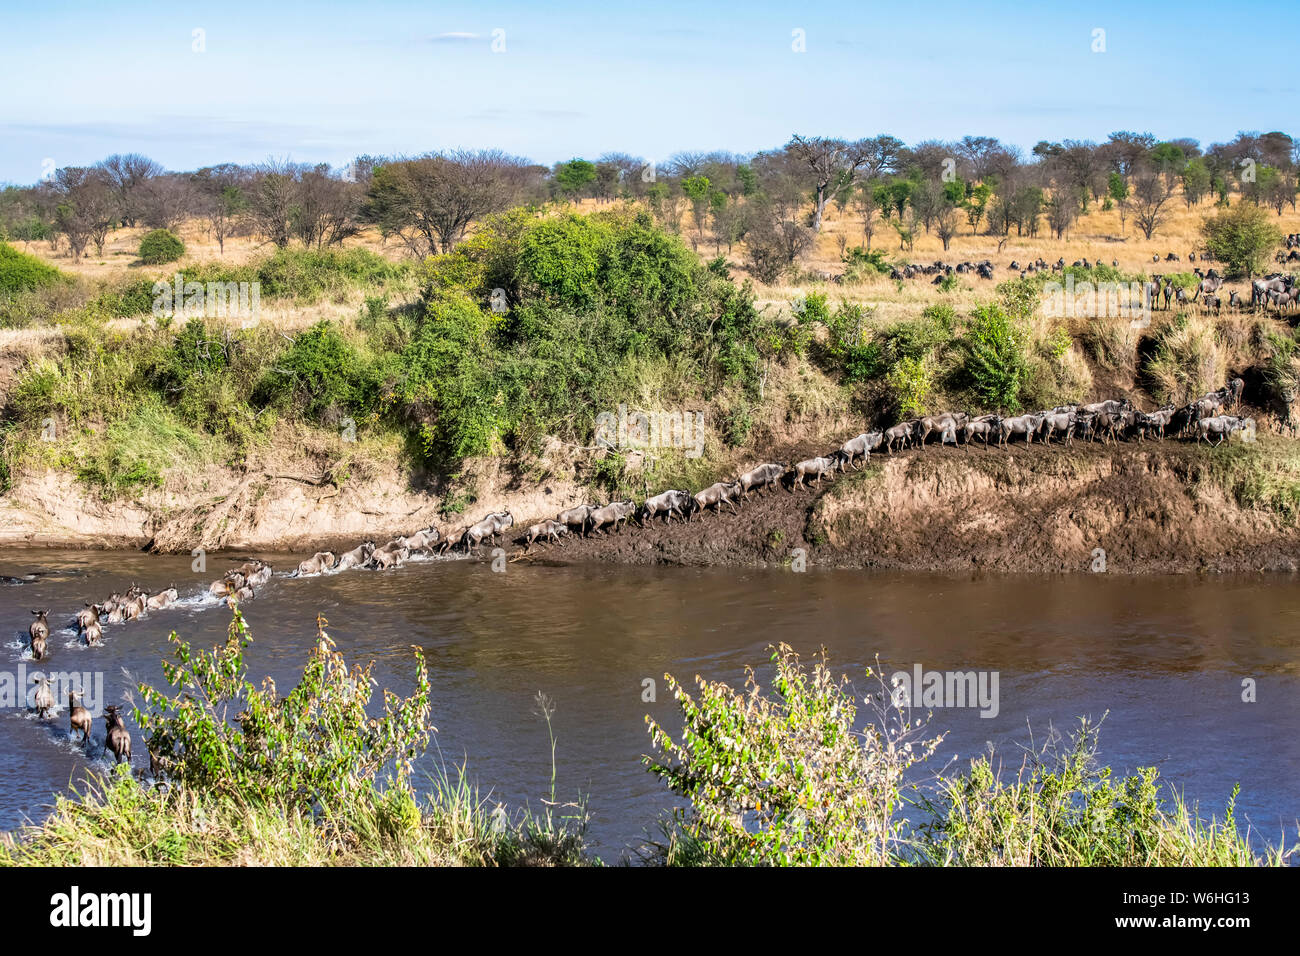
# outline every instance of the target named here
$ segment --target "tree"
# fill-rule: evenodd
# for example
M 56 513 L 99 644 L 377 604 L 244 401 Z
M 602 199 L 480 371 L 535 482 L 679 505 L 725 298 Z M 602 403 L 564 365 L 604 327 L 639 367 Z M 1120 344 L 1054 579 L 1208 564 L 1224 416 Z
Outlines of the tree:
M 249 209 L 254 228 L 263 239 L 281 248 L 287 247 L 293 233 L 294 178 L 296 171 L 292 164 L 270 161 L 258 169 L 257 176 L 251 192 Z
M 451 251 L 464 237 L 471 223 L 512 206 L 528 187 L 534 169 L 522 160 L 494 150 L 444 152 L 383 164 L 374 170 L 363 208 L 364 218 L 378 225 L 385 236 L 396 236 L 416 255 L 422 257 Z
M 982 219 L 993 192 L 992 187 L 986 183 L 982 183 L 972 188 L 963 205 L 966 211 L 968 224 L 970 225 L 973 235 L 977 232 L 979 224 Z
M 1185 202 L 1189 209 L 1194 205 L 1200 204 L 1201 199 L 1211 190 L 1212 180 L 1210 171 L 1203 158 L 1197 157 L 1188 162 L 1183 171 L 1182 180 Z
M 1150 239 L 1157 228 L 1162 225 L 1167 217 L 1165 206 L 1172 194 L 1164 178 L 1148 166 L 1136 175 L 1133 192 L 1133 206 L 1135 223 L 1146 239 Z
M 102 170 L 115 198 L 118 216 L 125 227 L 136 227 L 143 214 L 144 188 L 149 181 L 164 174 L 164 168 L 153 160 L 140 154 L 113 154 L 97 165 Z
M 1048 208 L 1048 221 L 1054 235 L 1058 239 L 1063 239 L 1076 218 L 1079 210 L 1077 195 L 1073 190 L 1057 188 L 1054 192 Z
M 708 176 L 697 175 L 684 178 L 681 182 L 681 189 L 692 205 L 693 217 L 696 229 L 697 241 L 702 241 L 705 222 L 710 206 L 713 191 Z
M 237 230 L 242 216 L 249 204 L 243 188 L 247 178 L 245 171 L 235 164 L 222 164 L 217 166 L 200 169 L 194 176 L 195 187 L 199 197 L 199 206 L 201 213 L 209 222 L 209 231 L 218 242 L 220 254 L 224 254 L 224 241 Z
M 880 200 L 878 188 L 870 183 L 864 183 L 854 192 L 852 202 L 855 210 L 861 220 L 866 249 L 870 252 L 872 239 L 875 229 L 875 219 L 880 210 Z
M 945 205 L 938 213 L 935 220 L 936 233 L 942 242 L 944 251 L 948 251 L 951 239 L 956 235 L 960 220 L 958 209 L 952 205 Z
M 55 204 L 55 228 L 66 237 L 72 257 L 77 260 L 83 255 L 87 244 L 95 244 L 97 255 L 102 255 L 107 235 L 116 219 L 118 207 L 108 175 L 101 168 L 67 167 L 55 171 L 52 186 Z
M 1112 172 L 1108 179 L 1108 194 L 1115 203 L 1118 209 L 1121 222 L 1121 235 L 1123 235 L 1128 205 L 1129 189 L 1124 177 L 1119 172 Z
M 296 184 L 295 199 L 291 212 L 292 233 L 307 246 L 319 248 L 340 243 L 361 231 L 358 217 L 362 199 L 359 186 L 331 175 L 327 164 L 320 164 L 312 169 L 301 171 Z
M 1270 220 L 1266 210 L 1250 204 L 1241 203 L 1204 219 L 1200 228 L 1205 248 L 1213 258 L 1225 263 L 1228 278 L 1251 277 L 1264 271 L 1270 255 L 1283 239 L 1281 232 Z
M 597 180 L 597 169 L 595 164 L 586 160 L 576 158 L 556 165 L 554 175 L 554 181 L 560 194 L 576 199 L 589 185 Z
M 812 176 L 814 191 L 814 202 L 813 231 L 820 233 L 829 188 L 834 184 L 842 186 L 852 185 L 858 170 L 867 165 L 872 155 L 870 147 L 863 141 L 851 144 L 841 140 L 818 137 L 806 138 L 796 134 L 784 148 L 809 170 Z

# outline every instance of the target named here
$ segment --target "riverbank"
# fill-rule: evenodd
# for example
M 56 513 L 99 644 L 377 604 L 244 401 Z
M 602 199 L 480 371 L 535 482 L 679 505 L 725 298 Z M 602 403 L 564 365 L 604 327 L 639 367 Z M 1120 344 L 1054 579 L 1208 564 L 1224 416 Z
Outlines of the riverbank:
M 507 541 L 507 549 L 533 562 L 749 566 L 790 564 L 799 548 L 806 561 L 822 566 L 931 571 L 1177 573 L 1200 572 L 1296 572 L 1300 567 L 1300 531 L 1296 530 L 1300 453 L 1288 440 L 1261 435 L 1258 441 L 1215 448 L 1176 441 L 1125 445 L 1015 446 L 1005 449 L 935 447 L 874 457 L 867 466 L 808 489 L 750 494 L 737 510 L 669 524 L 632 525 L 617 533 L 524 549 Z M 53 472 L 22 482 L 0 500 L 0 545 L 103 549 L 141 549 L 184 554 L 196 549 L 303 553 L 351 548 L 366 537 L 381 541 L 432 524 L 446 536 L 486 512 L 507 510 L 516 516 L 515 533 L 587 498 L 585 488 L 559 457 L 534 463 L 551 477 L 531 487 L 496 458 L 474 463 L 466 473 L 476 491 L 472 501 L 457 502 L 462 513 L 448 514 L 449 496 L 415 488 L 400 467 L 376 467 L 383 455 L 371 448 L 367 466 L 335 484 L 321 473 L 321 458 L 259 461 L 244 471 L 211 469 L 188 492 L 159 490 L 125 501 L 104 502 L 65 473 Z M 763 449 L 773 459 L 815 454 L 825 449 L 805 441 L 800 446 Z

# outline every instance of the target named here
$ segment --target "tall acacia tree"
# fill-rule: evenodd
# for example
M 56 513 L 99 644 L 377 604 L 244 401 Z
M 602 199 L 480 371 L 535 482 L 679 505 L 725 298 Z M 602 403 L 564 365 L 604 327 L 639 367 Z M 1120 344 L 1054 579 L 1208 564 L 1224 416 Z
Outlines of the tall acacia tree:
M 818 137 L 805 138 L 796 134 L 785 147 L 786 151 L 810 171 L 813 179 L 815 205 L 813 225 L 814 232 L 820 232 L 826 203 L 832 188 L 843 189 L 851 186 L 858 171 L 869 163 L 871 152 L 866 140 L 849 143 L 843 140 Z

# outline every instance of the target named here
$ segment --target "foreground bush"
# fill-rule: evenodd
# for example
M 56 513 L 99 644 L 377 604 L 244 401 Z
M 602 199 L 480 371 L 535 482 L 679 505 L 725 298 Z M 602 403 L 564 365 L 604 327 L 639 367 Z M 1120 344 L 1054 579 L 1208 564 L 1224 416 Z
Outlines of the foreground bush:
M 177 261 L 184 255 L 185 247 L 182 241 L 173 233 L 165 229 L 157 229 L 146 234 L 141 240 L 138 251 L 138 258 L 146 265 L 159 265 Z
M 644 758 L 648 768 L 689 804 L 674 814 L 651 858 L 668 864 L 835 865 L 1008 865 L 1035 866 L 1280 865 L 1292 854 L 1278 847 L 1255 852 L 1233 816 L 1234 791 L 1223 822 L 1204 821 L 1175 794 L 1171 806 L 1160 799 L 1160 780 L 1154 767 L 1118 780 L 1096 762 L 1096 729 L 1085 721 L 1064 746 L 1057 737 L 1025 763 L 1015 781 L 1002 779 L 991 754 L 971 762 L 970 771 L 923 780 L 920 765 L 933 755 L 943 736 L 928 737 L 926 728 L 870 669 L 880 691 L 867 698 L 874 711 L 862 729 L 857 728 L 854 696 L 846 678 L 833 679 L 823 654 L 807 669 L 786 644 L 774 648 L 772 693 L 765 694 L 750 670 L 743 691 L 697 678 L 697 697 L 667 676 L 685 724 L 678 742 L 656 721 L 647 719 L 656 756 Z
M 11 295 L 15 293 L 26 292 L 58 283 L 64 278 L 59 270 L 45 263 L 37 257 L 26 254 L 5 243 L 0 241 L 0 295 Z
M 380 771 L 391 767 L 400 780 L 409 776 L 410 761 L 425 748 L 431 732 L 428 672 L 418 649 L 415 692 L 409 699 L 384 691 L 382 717 L 371 717 L 367 709 L 374 691 L 370 667 L 349 667 L 318 620 L 315 642 L 299 684 L 282 697 L 269 679 L 259 689 L 248 680 L 242 656 L 251 640 L 241 614 L 235 609 L 225 646 L 198 653 L 172 632 L 173 661 L 162 664 L 174 697 L 143 683 L 138 688 L 149 710 L 135 710 L 135 720 L 145 734 L 147 749 L 159 768 L 178 783 L 213 794 L 311 808 L 349 798 L 356 791 L 374 783 Z

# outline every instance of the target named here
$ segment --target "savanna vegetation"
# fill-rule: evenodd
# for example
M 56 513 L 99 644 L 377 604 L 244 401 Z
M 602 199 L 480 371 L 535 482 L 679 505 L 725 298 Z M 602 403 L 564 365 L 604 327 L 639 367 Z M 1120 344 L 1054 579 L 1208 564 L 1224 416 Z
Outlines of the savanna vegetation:
M 751 671 L 742 690 L 697 678 L 695 693 L 668 677 L 684 723 L 678 738 L 648 718 L 651 750 L 643 762 L 683 803 L 660 820 L 660 837 L 630 849 L 643 864 L 682 866 L 954 866 L 1243 866 L 1285 864 L 1294 851 L 1266 844 L 1235 820 L 1233 791 L 1221 819 L 1203 817 L 1147 767 L 1120 778 L 1097 761 L 1098 727 L 1084 720 L 1070 735 L 1054 734 L 1010 773 L 993 753 L 931 771 L 942 742 L 874 668 L 866 675 L 875 688 L 861 717 L 849 679 L 835 677 L 823 655 L 807 666 L 785 645 L 774 648 L 769 688 Z M 152 758 L 151 781 L 139 783 L 123 768 L 77 795 L 60 797 L 46 821 L 0 837 L 0 865 L 588 865 L 600 862 L 584 843 L 586 814 L 582 801 L 558 801 L 554 781 L 543 811 L 511 812 L 479 796 L 463 768 L 419 782 L 415 766 L 431 736 L 429 679 L 417 651 L 413 693 L 372 701 L 370 671 L 344 661 L 318 619 L 314 646 L 298 684 L 286 694 L 250 681 L 242 658 L 250 637 L 236 610 L 225 645 L 201 652 L 172 635 L 172 659 L 164 668 L 169 687 L 140 686 L 135 718 Z
M 1061 404 L 1116 390 L 1155 402 L 1180 401 L 1243 373 L 1260 408 L 1281 417 L 1295 396 L 1295 329 L 1268 313 L 1210 315 L 1198 306 L 1157 313 L 1148 329 L 1107 318 L 1050 318 L 1040 309 L 1046 280 L 1139 282 L 1158 267 L 1190 294 L 1199 280 L 1189 266 L 1157 266 L 1124 247 L 1119 268 L 1089 248 L 1086 264 L 985 283 L 956 273 L 913 285 L 889 278 L 893 271 L 933 251 L 1075 250 L 1087 239 L 1183 242 L 1244 276 L 1267 268 L 1296 204 L 1295 143 L 1283 133 L 1247 134 L 1203 149 L 1196 142 L 1118 131 L 1104 143 L 1040 142 L 1027 154 L 987 136 L 909 146 L 886 134 L 853 142 L 798 135 L 782 147 L 750 156 L 684 153 L 651 170 L 638 158 L 617 153 L 542 167 L 497 151 L 455 151 L 416 157 L 359 157 L 344 169 L 277 163 L 171 172 L 134 153 L 0 193 L 0 330 L 5 330 L 0 485 L 49 467 L 70 471 L 106 498 L 136 493 L 189 471 L 244 462 L 250 450 L 299 445 L 301 432 L 359 435 L 362 444 L 334 456 L 398 457 L 411 473 L 457 481 L 467 460 L 499 456 L 520 468 L 550 447 L 572 450 L 577 480 L 624 494 L 653 483 L 709 477 L 730 456 L 809 417 L 855 416 L 877 423 L 949 407 L 1006 412 Z M 708 410 L 709 435 L 702 461 L 667 453 L 636 464 L 592 447 L 595 414 L 624 404 Z M 159 289 L 180 277 L 182 290 L 256 286 L 261 315 L 223 313 L 201 299 L 194 310 L 159 308 Z

